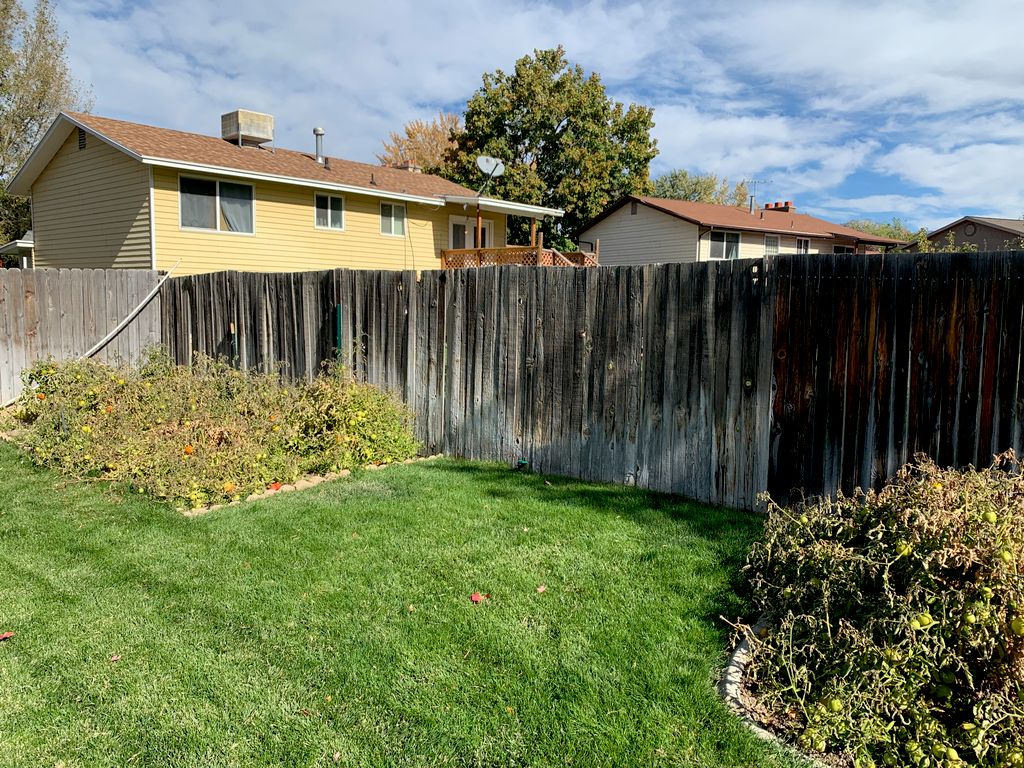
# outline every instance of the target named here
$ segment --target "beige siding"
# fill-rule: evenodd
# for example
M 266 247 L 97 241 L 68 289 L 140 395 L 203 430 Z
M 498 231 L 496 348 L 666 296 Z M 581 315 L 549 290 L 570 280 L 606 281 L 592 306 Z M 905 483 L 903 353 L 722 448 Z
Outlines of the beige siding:
M 180 275 L 230 269 L 250 271 L 300 271 L 343 267 L 367 269 L 434 269 L 440 266 L 440 250 L 448 247 L 449 215 L 465 215 L 461 206 L 430 206 L 406 201 L 407 226 L 404 238 L 380 234 L 380 204 L 387 200 L 348 193 L 344 194 L 344 231 L 317 229 L 314 224 L 314 196 L 317 190 L 280 183 L 254 182 L 254 235 L 182 229 L 180 223 L 177 170 L 154 168 L 154 202 L 158 269 L 166 270 L 181 261 L 174 273 Z M 495 243 L 505 243 L 505 215 L 489 212 L 485 217 L 493 221 Z M 338 194 L 324 189 L 323 194 Z
M 149 201 L 149 171 L 147 167 L 91 135 L 87 136 L 85 149 L 79 149 L 77 130 L 73 131 L 32 187 L 35 263 L 37 267 L 98 268 L 151 268 Z
M 636 265 L 672 262 L 692 262 L 696 260 L 696 249 L 698 230 L 696 225 L 673 216 L 656 211 L 642 204 L 636 205 L 636 214 L 631 214 L 631 204 L 627 203 L 616 211 L 581 234 L 580 239 L 589 242 L 600 240 L 600 265 L 605 266 Z
M 933 246 L 939 250 L 947 244 L 950 232 L 954 232 L 954 246 L 974 245 L 979 252 L 994 251 L 1000 251 L 1019 247 L 1021 236 L 977 222 L 963 222 L 954 229 L 946 229 L 929 239 Z M 966 228 L 970 225 L 974 226 L 974 233 L 968 236 Z M 915 246 L 912 250 L 917 250 Z

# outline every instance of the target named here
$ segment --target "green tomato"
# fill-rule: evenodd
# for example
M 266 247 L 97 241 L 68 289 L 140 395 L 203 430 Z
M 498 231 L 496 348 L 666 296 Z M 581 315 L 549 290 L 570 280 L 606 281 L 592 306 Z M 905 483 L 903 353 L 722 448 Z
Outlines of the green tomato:
M 983 517 L 986 522 L 992 524 L 996 523 L 998 519 L 997 514 L 993 511 L 989 510 L 983 513 Z

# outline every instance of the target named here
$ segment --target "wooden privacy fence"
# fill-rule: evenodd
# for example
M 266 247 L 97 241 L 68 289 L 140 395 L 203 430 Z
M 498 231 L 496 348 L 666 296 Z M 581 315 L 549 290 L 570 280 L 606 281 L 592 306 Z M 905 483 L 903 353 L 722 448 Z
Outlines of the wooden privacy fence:
M 712 502 L 751 507 L 764 489 L 784 499 L 794 487 L 816 494 L 876 485 L 920 450 L 947 464 L 986 464 L 994 451 L 1022 447 L 1021 335 L 1024 253 L 975 255 L 785 256 L 756 261 L 563 270 L 511 267 L 426 273 L 351 271 L 266 275 L 229 272 L 170 280 L 163 288 L 164 338 L 176 360 L 187 363 L 195 350 L 235 358 L 243 368 L 282 366 L 292 376 L 313 377 L 324 360 L 338 358 L 356 377 L 395 390 L 416 413 L 418 436 L 431 451 L 509 462 L 524 458 L 538 471 L 639 485 Z
M 1021 454 L 1024 405 L 1021 359 L 1024 252 L 975 254 L 905 254 L 874 257 L 779 258 L 771 265 L 775 316 L 772 350 L 776 387 L 772 409 L 769 491 L 782 498 L 794 487 L 813 493 L 876 486 L 917 453 L 924 453 L 946 466 L 989 465 L 993 454 L 1012 448 Z
M 47 359 L 71 360 L 85 353 L 118 325 L 158 283 L 157 272 L 138 270 L 101 270 L 0 269 L 0 403 L 6 403 L 21 392 L 21 372 L 36 362 Z M 158 295 L 129 325 L 96 354 L 96 358 L 108 362 L 135 362 L 144 347 L 161 342 L 159 300 Z

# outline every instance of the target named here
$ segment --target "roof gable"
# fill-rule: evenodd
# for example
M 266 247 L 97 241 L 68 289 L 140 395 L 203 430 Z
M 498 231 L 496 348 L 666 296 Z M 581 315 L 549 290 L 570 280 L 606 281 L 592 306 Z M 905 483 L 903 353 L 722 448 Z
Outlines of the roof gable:
M 993 217 L 987 217 L 967 215 L 928 233 L 927 237 L 932 238 L 965 222 L 970 221 L 980 224 L 998 229 L 1019 237 L 1024 235 L 1024 220 Z

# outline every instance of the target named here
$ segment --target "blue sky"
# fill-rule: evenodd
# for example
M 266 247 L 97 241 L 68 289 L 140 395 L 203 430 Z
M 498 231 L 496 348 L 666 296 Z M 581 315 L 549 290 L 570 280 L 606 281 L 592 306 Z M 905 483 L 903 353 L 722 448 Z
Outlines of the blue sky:
M 488 70 L 511 69 L 517 57 L 563 43 L 571 60 L 601 75 L 612 98 L 653 106 L 660 153 L 652 168 L 654 175 L 675 168 L 771 182 L 757 187 L 758 201 L 793 200 L 801 210 L 835 220 L 903 218 L 911 226 L 935 227 L 968 213 L 1019 218 L 1024 214 L 1024 58 L 1019 52 L 1024 6 L 1019 0 L 860 2 L 781 0 L 774 2 L 502 2 L 446 3 L 421 0 L 352 3 L 321 0 L 174 1 L 62 0 L 56 10 L 69 39 L 69 59 L 75 76 L 93 90 L 95 114 L 216 135 L 220 113 L 241 107 L 274 114 L 278 146 L 312 149 L 312 126 L 324 126 L 328 154 L 372 163 L 383 138 L 409 120 L 463 106 Z

